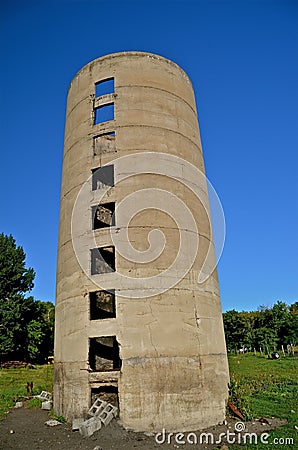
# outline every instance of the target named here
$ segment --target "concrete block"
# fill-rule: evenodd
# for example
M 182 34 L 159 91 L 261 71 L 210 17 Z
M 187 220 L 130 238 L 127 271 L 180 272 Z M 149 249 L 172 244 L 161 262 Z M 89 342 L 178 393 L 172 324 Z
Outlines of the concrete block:
M 104 410 L 99 416 L 99 418 L 104 425 L 107 426 L 111 421 L 114 417 L 114 414 L 110 412 L 111 413 L 106 413 Z
M 98 416 L 102 423 L 106 426 L 109 424 L 115 415 L 117 411 L 117 408 L 110 404 L 107 404 L 102 412 Z
M 98 398 L 95 401 L 89 410 L 88 413 L 89 416 L 98 416 L 104 409 L 108 403 Z
M 50 401 L 46 401 L 42 402 L 42 404 L 41 409 L 46 410 L 50 410 L 52 406 L 52 402 Z
M 87 437 L 91 436 L 94 432 L 98 431 L 101 427 L 101 422 L 99 418 L 97 417 L 90 417 L 92 418 L 88 419 L 79 425 L 79 431 L 82 436 Z
M 39 395 L 35 396 L 37 398 L 42 401 L 50 401 L 52 397 L 52 394 L 46 391 L 42 391 Z
M 74 431 L 79 430 L 80 425 L 85 421 L 84 418 L 74 418 L 72 422 L 72 430 Z
M 104 411 L 108 413 L 112 412 L 115 417 L 116 417 L 116 416 L 118 409 L 118 408 L 109 403 L 108 403 L 105 408 Z

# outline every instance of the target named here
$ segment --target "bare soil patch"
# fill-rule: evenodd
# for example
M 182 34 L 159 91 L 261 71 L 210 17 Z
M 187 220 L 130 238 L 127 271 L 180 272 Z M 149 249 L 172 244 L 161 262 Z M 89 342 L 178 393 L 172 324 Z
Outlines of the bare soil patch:
M 143 433 L 137 433 L 126 430 L 118 424 L 115 419 L 106 427 L 104 427 L 92 436 L 87 438 L 82 437 L 78 431 L 72 431 L 69 424 L 61 424 L 54 427 L 50 427 L 44 424 L 49 419 L 48 412 L 40 409 L 31 409 L 23 407 L 24 408 L 14 409 L 10 410 L 6 419 L 0 421 L 0 450 L 56 450 L 60 448 L 62 450 L 74 450 L 78 449 L 85 450 L 134 450 L 132 449 L 142 450 L 178 448 L 185 450 L 202 449 L 212 449 L 219 448 L 225 443 L 224 441 L 220 444 L 177 444 L 173 436 L 170 437 L 171 441 L 169 445 L 168 443 L 158 444 L 155 440 L 155 435 L 148 436 Z M 245 423 L 245 432 L 255 433 L 259 434 L 283 425 L 287 421 L 279 419 L 267 419 L 268 424 L 257 421 Z M 219 425 L 203 431 L 209 432 L 214 434 L 216 440 L 220 433 L 225 433 L 228 429 L 232 432 L 234 432 L 236 420 L 229 420 L 227 425 Z M 199 438 L 201 432 L 196 431 L 196 434 Z

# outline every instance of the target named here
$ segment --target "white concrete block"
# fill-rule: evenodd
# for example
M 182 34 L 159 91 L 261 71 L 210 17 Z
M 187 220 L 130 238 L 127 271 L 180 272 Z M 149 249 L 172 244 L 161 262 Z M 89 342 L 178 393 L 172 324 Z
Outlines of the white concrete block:
M 42 404 L 41 409 L 46 410 L 50 410 L 52 406 L 52 402 L 50 401 L 46 401 L 42 402 Z
M 82 436 L 87 437 L 91 436 L 94 432 L 98 431 L 101 427 L 101 422 L 99 418 L 97 417 L 91 417 L 91 418 L 85 421 L 79 425 L 79 431 Z
M 115 415 L 117 411 L 117 408 L 112 405 L 108 403 L 105 407 L 103 411 L 99 414 L 99 418 L 106 427 L 111 421 Z
M 95 401 L 89 410 L 88 413 L 89 416 L 98 416 L 104 409 L 108 403 L 98 398 Z
M 46 401 L 51 400 L 52 396 L 52 394 L 46 391 L 42 391 L 39 395 L 35 396 L 37 398 L 42 401 Z
M 74 431 L 79 430 L 80 425 L 85 421 L 84 418 L 74 418 L 72 422 L 72 430 Z

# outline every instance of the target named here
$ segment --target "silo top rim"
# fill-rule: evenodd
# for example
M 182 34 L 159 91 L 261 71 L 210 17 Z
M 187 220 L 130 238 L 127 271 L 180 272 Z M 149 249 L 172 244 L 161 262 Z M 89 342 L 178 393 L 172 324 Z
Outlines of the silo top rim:
M 122 52 L 118 52 L 105 55 L 102 56 L 91 61 L 85 65 L 77 72 L 72 81 L 83 71 L 88 67 L 94 63 L 105 60 L 116 58 L 123 56 L 146 56 L 154 59 L 163 61 L 173 66 L 183 73 L 182 74 L 189 80 L 189 82 L 192 84 L 190 79 L 186 72 L 176 63 L 171 60 L 164 57 L 163 56 L 148 52 L 136 51 L 126 51 Z

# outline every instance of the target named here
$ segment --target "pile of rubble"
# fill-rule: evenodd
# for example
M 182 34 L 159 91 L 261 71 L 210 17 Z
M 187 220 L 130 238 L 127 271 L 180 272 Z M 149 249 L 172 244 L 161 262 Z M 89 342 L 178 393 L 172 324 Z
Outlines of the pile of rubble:
M 9 369 L 10 368 L 34 368 L 34 366 L 30 363 L 29 363 L 22 361 L 7 361 L 1 364 L 0 365 L 1 368 Z
M 91 407 L 88 412 L 88 418 L 85 420 L 82 418 L 73 419 L 72 427 L 73 431 L 78 430 L 82 436 L 91 436 L 95 432 L 101 429 L 102 423 L 106 426 L 110 423 L 113 418 L 117 416 L 118 408 L 109 403 L 98 398 L 95 401 Z

